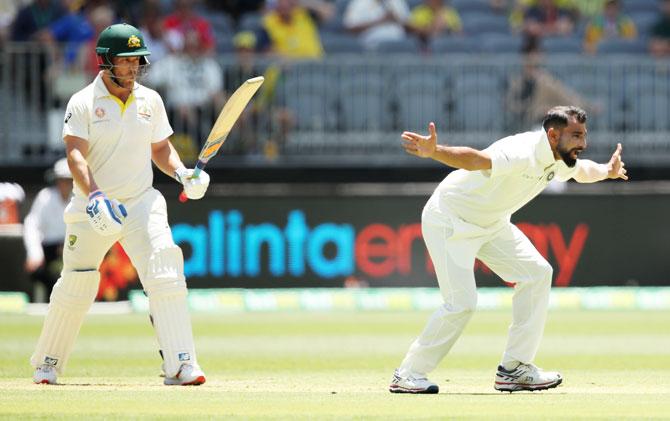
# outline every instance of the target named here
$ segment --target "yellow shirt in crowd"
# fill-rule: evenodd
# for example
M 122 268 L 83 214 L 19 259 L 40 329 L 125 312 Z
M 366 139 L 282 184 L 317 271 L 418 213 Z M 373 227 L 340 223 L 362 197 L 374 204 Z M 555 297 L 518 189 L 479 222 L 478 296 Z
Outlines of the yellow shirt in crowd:
M 432 25 L 436 17 L 433 9 L 425 5 L 419 5 L 412 10 L 410 20 L 410 24 L 415 27 L 422 29 L 427 29 Z M 457 11 L 450 7 L 444 7 L 440 11 L 447 28 L 450 32 L 460 32 L 462 28 L 461 21 Z
M 264 27 L 272 43 L 273 50 L 277 53 L 283 56 L 293 58 L 320 58 L 323 54 L 323 50 L 316 26 L 308 12 L 302 8 L 295 8 L 289 23 L 282 21 L 276 12 L 272 12 L 265 16 L 264 21 Z

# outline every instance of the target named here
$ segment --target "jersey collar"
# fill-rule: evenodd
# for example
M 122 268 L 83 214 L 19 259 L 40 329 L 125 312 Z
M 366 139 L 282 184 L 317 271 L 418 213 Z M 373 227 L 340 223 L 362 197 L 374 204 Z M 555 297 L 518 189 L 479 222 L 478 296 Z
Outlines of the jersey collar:
M 109 91 L 106 86 L 102 78 L 102 72 L 103 71 L 99 72 L 94 81 L 94 91 L 95 99 L 113 96 Z M 136 82 L 134 82 L 133 92 L 131 94 L 135 93 L 141 85 Z
M 556 160 L 550 146 L 548 138 L 544 130 L 540 130 L 538 133 L 538 137 L 537 144 L 535 150 L 535 155 L 538 162 L 542 164 L 543 168 L 554 164 Z

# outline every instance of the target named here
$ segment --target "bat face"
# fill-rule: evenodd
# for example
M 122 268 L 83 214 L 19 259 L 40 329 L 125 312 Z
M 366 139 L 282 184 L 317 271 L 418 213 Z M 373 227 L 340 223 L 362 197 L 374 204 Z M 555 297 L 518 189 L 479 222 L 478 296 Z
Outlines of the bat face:
M 236 90 L 226 103 L 215 123 L 199 156 L 199 160 L 205 162 L 215 155 L 225 141 L 235 123 L 253 96 L 263 83 L 264 78 L 261 76 L 246 81 Z

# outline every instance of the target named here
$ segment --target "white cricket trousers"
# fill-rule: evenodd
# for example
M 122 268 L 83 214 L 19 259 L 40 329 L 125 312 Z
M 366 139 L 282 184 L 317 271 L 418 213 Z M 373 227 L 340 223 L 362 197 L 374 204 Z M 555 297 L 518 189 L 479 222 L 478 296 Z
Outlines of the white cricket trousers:
M 51 296 L 49 307 L 42 332 L 30 362 L 35 366 L 49 364 L 55 366 L 59 374 L 63 371 L 86 313 L 95 299 L 99 284 L 99 267 L 106 253 L 115 242 L 119 241 L 136 269 L 149 300 L 158 340 L 164 355 L 166 376 L 174 376 L 182 362 L 196 363 L 196 359 L 186 301 L 186 286 L 183 271 L 183 257 L 180 249 L 173 240 L 167 217 L 167 207 L 164 197 L 157 190 L 150 188 L 138 197 L 124 202 L 128 212 L 122 232 L 114 236 L 101 236 L 92 229 L 84 213 L 85 205 L 83 198 L 75 198 L 66 211 L 65 217 L 67 225 L 63 256 L 63 270 Z
M 503 364 L 516 361 L 523 363 L 532 362 L 539 347 L 544 328 L 552 279 L 552 268 L 522 232 L 514 225 L 506 221 L 489 228 L 483 228 L 469 223 L 451 213 L 439 209 L 432 198 L 424 209 L 422 216 L 422 233 L 435 269 L 444 304 L 434 312 L 421 334 L 412 344 L 400 367 L 400 375 L 423 375 L 435 369 L 457 340 L 476 308 L 477 296 L 474 269 L 475 258 L 478 258 L 505 281 L 515 283 L 513 302 L 513 316 L 506 347 L 502 359 Z

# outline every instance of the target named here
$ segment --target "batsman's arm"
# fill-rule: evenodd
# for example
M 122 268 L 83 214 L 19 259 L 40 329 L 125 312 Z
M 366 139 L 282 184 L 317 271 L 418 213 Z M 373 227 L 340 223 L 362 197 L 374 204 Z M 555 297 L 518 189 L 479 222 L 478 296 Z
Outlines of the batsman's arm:
M 152 160 L 157 167 L 163 172 L 172 178 L 176 178 L 176 173 L 177 169 L 185 167 L 180 158 L 176 150 L 169 140 L 170 139 L 164 139 L 163 141 L 152 143 L 151 147 L 152 149 Z
M 73 180 L 82 192 L 87 195 L 98 189 L 98 187 L 88 166 L 86 159 L 88 152 L 88 142 L 80 137 L 69 135 L 64 136 L 68 166 L 73 176 Z

